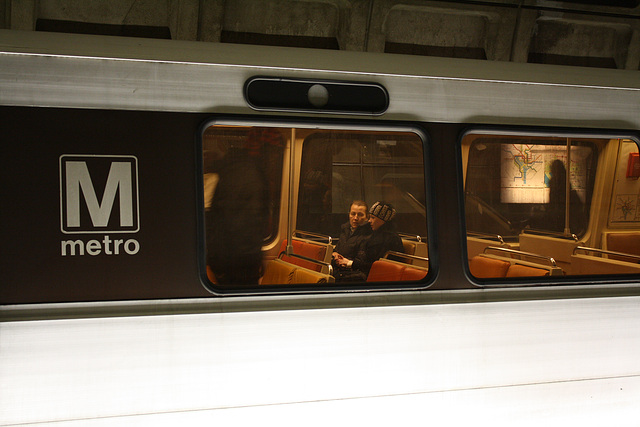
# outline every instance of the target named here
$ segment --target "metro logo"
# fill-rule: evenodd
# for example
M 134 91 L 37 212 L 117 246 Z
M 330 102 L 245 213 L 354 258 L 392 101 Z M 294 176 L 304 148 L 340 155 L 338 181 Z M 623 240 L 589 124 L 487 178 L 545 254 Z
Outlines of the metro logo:
M 97 233 L 134 233 L 139 231 L 138 178 L 137 159 L 133 156 L 79 155 L 61 155 L 60 160 L 60 191 L 61 231 L 66 234 Z

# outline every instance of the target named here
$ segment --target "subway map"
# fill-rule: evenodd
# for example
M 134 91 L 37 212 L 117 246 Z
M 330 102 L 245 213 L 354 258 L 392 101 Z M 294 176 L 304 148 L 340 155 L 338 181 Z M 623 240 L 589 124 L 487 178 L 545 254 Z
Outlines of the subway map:
M 566 146 L 558 145 L 512 144 L 502 144 L 501 167 L 501 202 L 506 203 L 549 203 L 549 180 L 551 176 L 550 170 L 552 162 L 559 159 L 566 165 L 567 161 L 567 153 Z M 586 181 L 586 174 L 585 161 L 591 150 L 586 147 L 572 147 L 571 156 L 570 178 L 572 189 L 576 190 L 584 201 L 583 197 Z

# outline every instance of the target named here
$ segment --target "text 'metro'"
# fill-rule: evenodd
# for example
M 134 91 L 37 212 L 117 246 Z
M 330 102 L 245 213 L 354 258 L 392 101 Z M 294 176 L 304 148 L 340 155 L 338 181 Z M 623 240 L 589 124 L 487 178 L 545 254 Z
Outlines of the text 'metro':
M 107 234 L 137 233 L 140 228 L 138 184 L 138 162 L 136 157 L 125 155 L 61 155 L 59 161 L 60 185 L 60 224 L 62 233 L 66 234 L 103 235 L 99 238 L 89 239 L 66 240 L 61 242 L 61 256 L 90 255 L 113 255 L 126 254 L 133 255 L 139 252 L 140 244 L 136 239 L 112 238 Z

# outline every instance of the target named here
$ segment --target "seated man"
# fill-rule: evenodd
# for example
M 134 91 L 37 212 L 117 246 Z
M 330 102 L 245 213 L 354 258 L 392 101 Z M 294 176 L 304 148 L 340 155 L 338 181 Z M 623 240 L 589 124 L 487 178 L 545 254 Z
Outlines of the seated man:
M 357 200 L 351 203 L 349 214 L 349 221 L 341 226 L 341 230 L 338 243 L 332 255 L 332 263 L 335 272 L 334 274 L 336 281 L 345 281 L 362 280 L 361 274 L 349 268 L 340 265 L 340 260 L 353 260 L 361 249 L 372 232 L 371 227 L 368 221 L 369 217 L 367 210 L 367 204 L 363 201 Z
M 393 251 L 403 253 L 404 249 L 401 238 L 394 232 L 394 225 L 392 221 L 396 212 L 391 204 L 383 201 L 375 202 L 371 208 L 369 222 L 371 226 L 372 233 L 354 259 L 350 260 L 343 258 L 338 260 L 338 264 L 344 268 L 350 268 L 354 273 L 359 275 L 360 280 L 366 280 L 367 277 L 373 263 L 385 255 L 386 251 Z

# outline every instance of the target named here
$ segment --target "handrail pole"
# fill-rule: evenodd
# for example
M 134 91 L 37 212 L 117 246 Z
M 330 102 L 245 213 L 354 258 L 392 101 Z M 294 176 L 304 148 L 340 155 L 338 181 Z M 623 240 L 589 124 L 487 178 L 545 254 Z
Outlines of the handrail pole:
M 286 253 L 289 255 L 293 254 L 293 246 L 292 242 L 293 230 L 293 219 L 294 177 L 294 173 L 295 155 L 294 151 L 295 139 L 295 129 L 293 126 L 291 129 L 290 149 L 289 164 L 289 192 L 288 205 L 287 242 Z
M 640 256 L 633 254 L 631 254 L 620 252 L 605 250 L 601 249 L 582 246 L 578 246 L 574 248 L 573 253 L 575 255 L 577 251 L 581 250 L 587 252 L 593 252 L 606 255 L 625 257 L 633 260 L 640 261 Z
M 302 255 L 293 253 L 289 254 L 283 251 L 278 255 L 278 259 L 282 259 L 282 255 L 286 255 L 292 257 L 297 258 L 320 265 L 324 267 L 328 267 L 329 275 L 333 275 L 333 268 L 331 264 L 323 261 L 318 260 Z
M 422 240 L 422 236 L 418 235 L 414 235 L 406 233 L 398 232 L 400 233 L 396 233 L 402 238 L 408 240 L 416 241 L 416 242 L 420 243 L 424 240 Z
M 564 234 L 569 237 L 571 234 L 569 221 L 570 217 L 571 181 L 571 139 L 567 137 L 567 169 L 565 177 L 565 217 Z
M 499 234 L 492 234 L 480 232 L 472 231 L 467 231 L 467 236 L 469 237 L 484 238 L 496 239 L 501 244 L 505 244 L 504 238 Z
M 384 254 L 383 258 L 387 258 L 389 254 L 390 255 L 411 259 L 413 259 L 423 261 L 429 261 L 429 257 L 423 257 L 409 254 L 405 254 L 400 252 L 392 251 L 388 251 Z
M 520 257 L 525 256 L 532 258 L 536 258 L 548 261 L 552 267 L 557 267 L 556 261 L 553 257 L 532 253 L 517 250 L 506 248 L 491 246 L 489 246 L 484 249 L 483 253 L 487 253 L 487 250 L 492 250 L 500 252 L 505 252 L 510 254 L 519 255 Z M 522 261 L 526 261 L 521 258 L 520 259 Z
M 313 237 L 324 240 L 326 240 L 328 244 L 332 244 L 332 238 L 331 236 L 318 233 L 301 230 L 295 230 L 293 231 L 293 235 L 303 235 Z M 321 243 L 323 243 L 322 240 Z
M 564 232 L 556 232 L 548 230 L 542 230 L 538 229 L 526 228 L 521 231 L 522 234 L 533 234 L 531 235 L 559 238 L 570 238 L 576 242 L 579 240 L 576 234 L 572 233 L 568 234 L 564 234 Z

